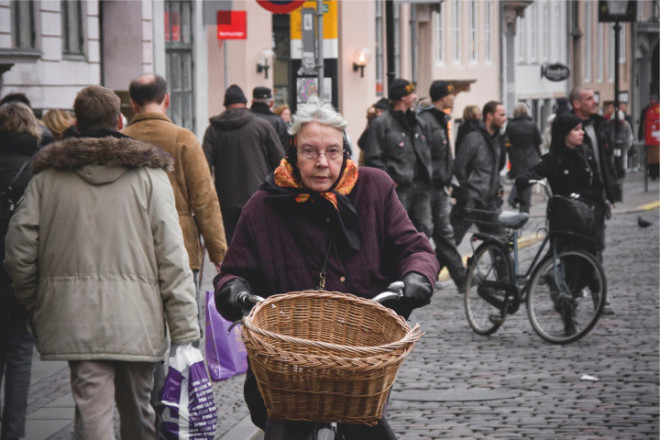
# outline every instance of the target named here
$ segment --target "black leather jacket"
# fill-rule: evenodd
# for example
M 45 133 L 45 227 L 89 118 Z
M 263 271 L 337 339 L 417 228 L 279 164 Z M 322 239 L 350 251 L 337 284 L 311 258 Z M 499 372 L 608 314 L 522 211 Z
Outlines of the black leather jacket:
M 422 111 L 418 114 L 419 118 L 426 122 L 428 131 L 428 141 L 431 150 L 432 170 L 433 171 L 432 180 L 434 188 L 443 188 L 449 186 L 452 176 L 452 172 L 454 160 L 448 134 L 448 124 L 451 118 L 448 114 L 433 107 Z
M 381 169 L 388 173 L 399 186 L 405 187 L 416 181 L 430 185 L 433 173 L 431 163 L 431 152 L 427 142 L 426 133 L 426 124 L 412 111 L 404 112 L 392 110 L 388 110 L 372 122 L 373 131 L 369 137 L 365 151 L 365 165 Z

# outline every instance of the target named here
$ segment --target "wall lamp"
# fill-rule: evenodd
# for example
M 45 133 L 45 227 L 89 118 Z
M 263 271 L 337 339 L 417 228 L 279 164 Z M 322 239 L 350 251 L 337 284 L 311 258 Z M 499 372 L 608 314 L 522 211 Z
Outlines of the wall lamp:
M 265 79 L 268 79 L 268 72 L 271 66 L 269 62 L 274 57 L 274 51 L 270 49 L 264 49 L 260 51 L 259 60 L 257 64 L 257 73 L 265 72 Z M 263 63 L 260 61 L 263 60 Z
M 360 71 L 360 75 L 363 79 L 364 75 L 364 68 L 369 62 L 371 58 L 371 51 L 365 47 L 359 49 L 354 53 L 353 64 L 353 71 L 355 72 Z

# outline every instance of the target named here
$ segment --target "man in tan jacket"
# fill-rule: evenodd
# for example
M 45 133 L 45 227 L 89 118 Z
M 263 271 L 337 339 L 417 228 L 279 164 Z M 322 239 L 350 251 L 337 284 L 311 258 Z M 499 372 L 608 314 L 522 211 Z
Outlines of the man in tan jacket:
M 34 174 L 11 220 L 6 238 L 5 268 L 12 279 L 16 299 L 27 307 L 37 348 L 43 360 L 65 360 L 69 362 L 72 392 L 75 406 L 75 438 L 94 440 L 114 440 L 113 417 L 115 403 L 119 413 L 121 438 L 156 440 L 154 413 L 149 403 L 154 364 L 163 359 L 167 349 L 166 324 L 173 344 L 186 344 L 199 340 L 194 284 L 174 203 L 174 196 L 166 173 L 173 165 L 172 157 L 157 147 L 126 137 L 116 130 L 121 126 L 119 98 L 112 91 L 100 86 L 89 86 L 78 93 L 74 105 L 80 136 L 51 144 L 38 152 L 34 159 Z
M 175 158 L 174 170 L 168 173 L 173 190 L 178 214 L 190 263 L 196 281 L 201 265 L 203 249 L 199 237 L 201 231 L 210 259 L 218 270 L 227 250 L 224 226 L 217 195 L 204 153 L 196 137 L 191 131 L 174 124 L 166 115 L 170 102 L 170 96 L 165 79 L 158 75 L 150 74 L 140 76 L 131 82 L 129 89 L 131 104 L 135 114 L 123 132 L 127 136 L 159 146 Z M 155 371 L 155 382 L 152 394 L 152 405 L 156 405 L 164 381 L 165 371 L 162 364 L 158 364 Z M 198 306 L 205 304 L 198 287 L 196 295 Z M 204 328 L 204 313 L 200 309 L 199 322 L 200 330 Z

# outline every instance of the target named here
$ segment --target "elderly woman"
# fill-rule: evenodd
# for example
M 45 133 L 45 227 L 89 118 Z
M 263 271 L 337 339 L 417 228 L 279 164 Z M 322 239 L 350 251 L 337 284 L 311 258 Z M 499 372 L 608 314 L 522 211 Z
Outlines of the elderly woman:
M 4 377 L 4 406 L 2 414 L 1 438 L 21 438 L 25 436 L 25 424 L 33 346 L 33 340 L 27 329 L 27 320 L 28 314 L 25 308 L 14 299 L 10 278 L 2 265 L 0 265 L 0 308 L 2 315 L 0 322 L 0 383 Z M 38 148 L 41 137 L 41 128 L 31 109 L 22 102 L 12 101 L 0 106 L 0 193 L 6 192 L 13 204 L 20 199 L 32 175 L 31 158 Z M 4 210 L 7 206 L 2 206 L 3 213 L 0 217 L 1 251 L 0 258 L 5 259 L 4 237 L 7 232 L 9 216 Z M 2 196 L 1 204 L 8 201 Z
M 400 314 L 408 316 L 413 309 L 429 304 L 438 270 L 438 265 L 428 239 L 416 230 L 397 198 L 394 183 L 386 173 L 372 168 L 358 168 L 346 152 L 345 138 L 346 120 L 328 104 L 313 101 L 299 106 L 289 133 L 293 140 L 286 157 L 244 207 L 234 237 L 219 274 L 214 281 L 218 311 L 227 319 L 234 320 L 241 318 L 242 311 L 236 300 L 238 293 L 244 290 L 266 297 L 274 294 L 300 290 L 322 288 L 333 291 L 349 292 L 361 297 L 372 298 L 395 280 L 404 280 L 404 298 L 391 306 Z M 245 396 L 254 423 L 266 431 L 266 438 L 299 438 L 310 424 L 290 422 L 284 433 L 269 419 L 252 373 L 248 371 L 245 386 Z M 384 417 L 375 427 L 342 425 L 347 439 L 396 439 Z

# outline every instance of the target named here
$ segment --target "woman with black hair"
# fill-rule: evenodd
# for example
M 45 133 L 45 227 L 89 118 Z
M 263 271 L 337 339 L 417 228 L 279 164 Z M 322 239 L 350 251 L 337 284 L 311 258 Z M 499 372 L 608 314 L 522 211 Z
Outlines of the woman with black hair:
M 576 193 L 582 199 L 593 205 L 595 221 L 592 236 L 587 238 L 582 238 L 575 236 L 568 237 L 560 235 L 555 238 L 558 251 L 568 248 L 579 248 L 590 251 L 602 265 L 602 252 L 605 247 L 605 219 L 610 211 L 610 206 L 605 197 L 605 192 L 600 173 L 594 172 L 597 167 L 597 163 L 592 150 L 583 143 L 585 133 L 582 126 L 582 120 L 572 112 L 556 115 L 552 125 L 552 140 L 549 153 L 543 156 L 539 163 L 518 177 L 515 182 L 516 188 L 520 193 L 528 187 L 530 180 L 538 180 L 546 178 L 554 195 L 570 196 Z M 605 305 L 604 314 L 613 314 L 608 300 Z

